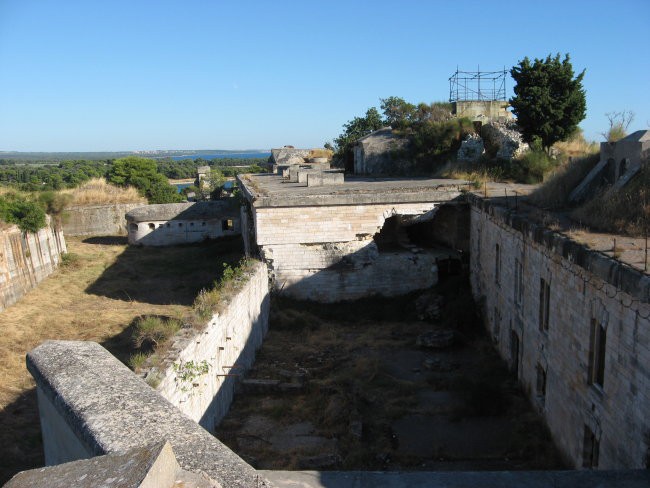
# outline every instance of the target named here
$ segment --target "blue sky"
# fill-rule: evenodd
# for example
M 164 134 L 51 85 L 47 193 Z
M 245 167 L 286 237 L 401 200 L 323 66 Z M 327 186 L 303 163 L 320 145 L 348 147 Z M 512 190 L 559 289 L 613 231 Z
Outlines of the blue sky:
M 257 1 L 136 1 L 0 0 L 0 150 L 39 151 L 83 151 L 157 149 L 225 149 L 268 148 L 290 144 L 300 147 L 317 147 L 339 134 L 345 122 L 379 104 L 379 99 L 394 95 L 412 102 L 446 100 L 449 90 L 448 78 L 458 67 L 465 70 L 509 68 L 525 57 L 544 57 L 551 53 L 569 53 L 577 73 L 585 68 L 588 114 L 582 125 L 587 137 L 596 141 L 607 126 L 606 112 L 630 109 L 637 114 L 631 130 L 650 128 L 650 28 L 650 1 L 438 1 Z

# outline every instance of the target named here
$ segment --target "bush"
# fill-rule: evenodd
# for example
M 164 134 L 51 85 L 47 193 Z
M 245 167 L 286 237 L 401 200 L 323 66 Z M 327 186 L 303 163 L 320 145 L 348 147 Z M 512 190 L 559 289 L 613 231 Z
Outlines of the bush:
M 164 319 L 157 316 L 146 316 L 139 319 L 135 325 L 133 340 L 135 347 L 139 348 L 146 344 L 148 344 L 156 348 L 170 338 L 180 330 L 181 324 L 179 320 L 170 318 Z
M 430 120 L 415 124 L 411 128 L 411 149 L 413 157 L 418 161 L 437 161 L 456 152 L 460 147 L 462 141 L 468 134 L 476 132 L 470 119 L 460 118 L 441 122 Z
M 42 207 L 37 203 L 29 200 L 17 194 L 9 193 L 0 198 L 0 219 L 8 223 L 17 225 L 24 232 L 36 232 L 40 229 L 46 226 L 46 214 Z
M 519 160 L 514 160 L 506 165 L 505 177 L 513 179 L 518 182 L 531 184 L 543 182 L 545 175 L 557 167 L 558 162 L 549 156 L 545 151 L 539 150 L 532 150 L 524 154 Z
M 80 267 L 81 263 L 81 259 L 79 255 L 74 253 L 63 253 L 61 256 L 61 267 L 71 269 L 76 269 Z

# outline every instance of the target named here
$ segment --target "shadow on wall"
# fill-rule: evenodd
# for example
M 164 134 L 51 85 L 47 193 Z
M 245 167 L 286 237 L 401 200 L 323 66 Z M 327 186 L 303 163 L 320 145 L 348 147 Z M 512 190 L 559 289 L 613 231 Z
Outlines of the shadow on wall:
M 220 278 L 223 270 L 223 263 L 235 264 L 243 255 L 243 248 L 241 236 L 195 244 L 157 248 L 147 247 L 128 247 L 117 259 L 96 281 L 86 288 L 87 293 L 118 300 L 158 304 L 168 304 L 191 305 L 201 288 L 210 287 L 215 280 Z

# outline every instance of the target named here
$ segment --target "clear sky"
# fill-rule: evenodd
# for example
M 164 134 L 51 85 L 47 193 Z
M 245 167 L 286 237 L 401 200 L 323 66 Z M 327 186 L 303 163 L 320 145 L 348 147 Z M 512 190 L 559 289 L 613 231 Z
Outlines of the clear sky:
M 446 100 L 449 92 L 448 78 L 458 67 L 462 70 L 509 68 L 522 59 L 569 52 L 576 72 L 586 69 L 587 117 L 581 125 L 587 137 L 596 141 L 607 127 L 605 112 L 631 110 L 637 114 L 631 130 L 650 129 L 650 0 L 588 1 L 437 1 L 429 0 L 319 1 L 78 0 L 0 0 L 0 150 L 37 151 L 84 151 L 156 149 L 225 149 L 268 148 L 289 144 L 299 147 L 317 147 L 339 134 L 344 123 L 390 95 L 399 96 L 413 102 Z M 508 91 L 511 96 L 512 80 L 508 78 Z

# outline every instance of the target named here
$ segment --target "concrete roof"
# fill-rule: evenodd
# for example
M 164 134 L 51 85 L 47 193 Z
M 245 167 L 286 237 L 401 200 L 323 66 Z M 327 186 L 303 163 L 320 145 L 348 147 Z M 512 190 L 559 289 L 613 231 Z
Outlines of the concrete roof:
M 625 137 L 619 141 L 641 142 L 650 141 L 650 130 L 640 130 L 632 133 Z
M 189 203 L 181 203 L 159 204 L 149 205 L 131 210 L 126 215 L 127 220 L 135 222 L 154 221 L 183 220 L 208 220 L 217 218 L 239 216 L 238 209 L 235 201 L 231 199 L 224 200 Z
M 346 175 L 344 184 L 337 185 L 315 186 L 307 187 L 305 183 L 291 183 L 276 174 L 250 174 L 238 176 L 243 193 L 254 207 L 280 207 L 365 204 L 430 202 L 454 200 L 468 183 L 462 180 L 415 178 L 372 178 Z
M 356 141 L 356 145 L 362 143 L 369 139 L 391 139 L 400 138 L 400 136 L 394 134 L 391 127 L 384 127 L 377 130 L 367 135 L 360 138 Z

